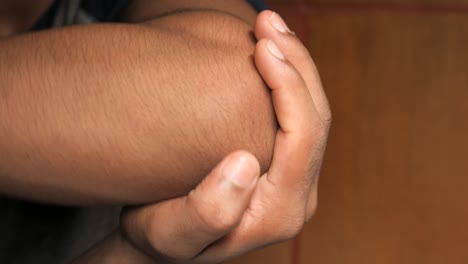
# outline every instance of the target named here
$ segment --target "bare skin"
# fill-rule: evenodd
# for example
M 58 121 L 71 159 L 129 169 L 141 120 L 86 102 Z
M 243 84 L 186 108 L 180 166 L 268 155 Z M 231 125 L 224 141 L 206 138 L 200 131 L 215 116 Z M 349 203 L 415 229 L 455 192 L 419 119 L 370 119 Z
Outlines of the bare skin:
M 272 13 L 265 12 L 257 18 L 255 34 L 259 42 L 255 44 L 248 35 L 255 17 L 247 12 L 245 1 L 160 1 L 156 9 L 168 11 L 164 17 L 155 18 L 135 0 L 134 14 L 127 14 L 128 21 L 142 25 L 83 26 L 6 38 L 0 42 L 1 57 L 9 66 L 0 70 L 0 138 L 9 139 L 0 141 L 0 187 L 0 194 L 40 201 L 69 204 L 153 204 L 125 210 L 121 229 L 80 258 L 75 263 L 217 263 L 263 246 L 292 238 L 313 214 L 316 207 L 317 181 L 330 123 L 330 111 L 313 63 L 303 45 L 287 31 L 272 28 Z M 280 128 L 275 139 L 276 127 L 268 93 L 262 79 L 271 87 L 273 103 Z M 111 47 L 104 53 L 99 47 L 116 37 L 126 50 Z M 2 31 L 8 36 L 22 30 L 25 24 Z M 188 12 L 170 14 L 176 8 L 193 8 Z M 179 70 L 184 65 L 184 78 L 169 73 Z M 145 67 L 153 61 L 155 55 L 162 66 Z M 214 24 L 224 26 L 222 33 L 209 27 Z M 255 67 L 248 59 L 255 47 Z M 236 149 L 247 149 L 229 155 L 216 166 L 220 159 Z M 112 54 L 130 54 L 124 60 Z M 169 54 L 181 53 L 179 62 Z M 77 59 L 83 60 L 90 69 L 81 66 Z M 193 98 L 203 98 L 202 103 L 193 103 Z M 233 71 L 243 79 L 232 79 Z M 276 52 L 272 51 L 272 42 L 277 44 Z M 165 43 L 168 47 L 147 44 Z M 17 77 L 25 72 L 28 76 L 22 79 Z M 234 14 L 226 14 L 226 10 L 234 10 Z M 75 47 L 78 41 L 86 46 Z M 154 202 L 183 195 L 163 202 Z M 208 175 L 198 187 L 193 187 Z M 31 43 L 36 46 L 28 53 Z M 229 65 L 215 64 L 228 61 Z M 213 115 L 221 110 L 222 116 Z M 274 143 L 273 162 L 270 166 Z M 221 199 L 211 199 L 215 194 Z
M 5 67 L 0 68 L 0 194 L 38 201 L 71 205 L 122 204 L 135 204 L 153 202 L 186 194 L 227 154 L 238 149 L 245 149 L 251 152 L 260 160 L 263 172 L 267 169 L 271 160 L 276 124 L 268 90 L 256 70 L 251 57 L 255 46 L 251 33 L 251 26 L 234 14 L 226 14 L 220 6 L 237 10 L 251 8 L 243 1 L 205 1 L 213 4 L 209 10 L 197 9 L 167 14 L 161 17 L 161 12 L 153 12 L 154 19 L 146 20 L 139 17 L 137 3 L 132 8 L 131 20 L 145 20 L 139 24 L 100 24 L 71 27 L 9 37 L 0 41 L 0 59 Z M 176 5 L 173 0 L 169 10 L 183 6 L 185 0 Z
M 272 90 L 273 101 L 280 126 L 276 139 L 273 162 L 268 173 L 260 177 L 258 161 L 248 152 L 236 152 L 230 155 L 213 170 L 198 187 L 187 196 L 147 206 L 129 209 L 124 212 L 122 228 L 75 262 L 80 263 L 218 263 L 267 245 L 287 240 L 295 236 L 315 212 L 317 204 L 317 184 L 331 119 L 330 109 L 312 60 L 306 50 L 293 34 L 287 31 L 278 31 L 273 25 L 279 16 L 267 10 L 258 16 L 255 34 L 260 40 L 256 46 L 255 59 L 258 70 Z M 115 257 L 110 252 L 119 252 Z

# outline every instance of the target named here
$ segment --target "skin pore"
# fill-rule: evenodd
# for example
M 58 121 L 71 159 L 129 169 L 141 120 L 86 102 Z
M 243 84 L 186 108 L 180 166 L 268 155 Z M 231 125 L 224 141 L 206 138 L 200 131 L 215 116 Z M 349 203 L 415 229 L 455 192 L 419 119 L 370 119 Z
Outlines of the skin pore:
M 234 153 L 225 160 L 228 164 L 240 156 L 245 161 L 241 171 L 237 171 L 238 175 L 254 177 L 253 186 L 244 185 L 226 189 L 226 175 L 229 179 L 233 174 L 225 174 L 225 166 L 224 162 L 214 169 L 195 190 L 191 192 L 188 196 L 130 210 L 124 212 L 122 226 L 128 240 L 152 257 L 146 260 L 122 239 L 121 232 L 116 232 L 104 242 L 97 245 L 75 263 L 90 263 L 92 259 L 100 263 L 219 263 L 234 256 L 241 255 L 256 248 L 290 239 L 298 234 L 304 225 L 314 214 L 317 204 L 317 179 L 319 175 L 331 118 L 330 109 L 314 64 L 307 51 L 297 38 L 284 27 L 277 27 L 283 23 L 278 16 L 266 10 L 258 16 L 255 32 L 258 40 L 255 55 L 255 61 L 259 71 L 272 90 L 272 97 L 280 128 L 277 134 L 273 162 L 268 173 L 255 180 L 258 173 L 254 158 L 247 153 Z M 116 258 L 111 258 L 116 251 L 122 253 Z M 254 189 L 252 196 L 247 195 Z M 219 199 L 213 200 L 213 194 Z M 271 23 L 275 17 L 275 24 Z
M 200 10 L 189 12 L 178 12 L 154 19 L 144 25 L 127 23 L 82 25 L 13 36 L 0 41 L 0 60 L 10 66 L 0 68 L 0 194 L 43 202 L 78 205 L 113 204 L 137 204 L 157 201 L 186 194 L 224 157 L 234 150 L 242 149 L 252 152 L 259 160 L 263 172 L 267 169 L 271 160 L 276 124 L 269 93 L 252 60 L 255 44 L 251 34 L 253 28 L 244 21 L 223 12 Z M 249 5 L 245 2 L 225 1 L 223 5 Z
M 138 203 L 149 202 L 188 192 L 205 176 L 205 181 L 186 196 L 146 206 L 128 208 L 125 220 L 125 237 L 118 231 L 93 249 L 80 263 L 167 263 L 157 257 L 149 259 L 140 250 L 150 253 L 140 243 L 150 242 L 150 249 L 173 258 L 199 263 L 218 262 L 254 249 L 294 237 L 310 217 L 316 205 L 316 183 L 329 125 L 318 116 L 311 97 L 320 98 L 323 91 L 314 74 L 313 65 L 306 51 L 293 35 L 262 34 L 268 27 L 271 14 L 264 13 L 263 26 L 254 30 L 259 40 L 254 57 L 261 76 L 251 61 L 255 44 L 250 36 L 252 29 L 247 24 L 217 12 L 199 11 L 172 15 L 145 25 L 102 25 L 82 26 L 31 34 L 25 34 L 0 41 L 0 60 L 9 66 L 0 68 L 0 194 L 18 195 L 28 199 L 67 204 Z M 231 188 L 211 199 L 226 178 L 223 166 L 210 172 L 221 159 L 236 149 L 246 149 L 254 154 L 260 165 L 249 171 L 258 181 L 246 189 Z M 286 53 L 287 62 L 267 54 L 267 39 L 274 39 Z M 29 23 L 18 23 L 13 19 L 4 30 L 5 36 L 26 31 Z M 273 100 L 281 128 L 278 133 L 269 95 L 263 80 L 273 89 Z M 276 139 L 274 161 L 268 173 L 259 178 L 259 166 L 264 171 L 270 165 L 275 134 Z M 239 1 L 207 1 L 197 1 L 210 7 Z M 188 2 L 160 0 L 172 4 Z M 323 103 L 315 105 L 329 112 Z M 155 221 L 154 217 L 162 217 L 165 221 Z M 177 248 L 159 248 L 161 244 Z M 239 190 L 245 195 L 240 200 Z

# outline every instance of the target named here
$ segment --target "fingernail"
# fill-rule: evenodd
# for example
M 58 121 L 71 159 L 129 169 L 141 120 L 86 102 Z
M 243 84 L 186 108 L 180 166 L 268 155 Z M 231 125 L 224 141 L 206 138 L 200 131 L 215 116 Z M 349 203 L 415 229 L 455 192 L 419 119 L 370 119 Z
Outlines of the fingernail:
M 267 47 L 270 53 L 275 57 L 283 61 L 285 61 L 286 60 L 284 55 L 276 44 L 271 40 L 269 40 L 267 44 Z
M 250 186 L 254 181 L 257 177 L 254 163 L 253 165 L 251 160 L 244 156 L 241 156 L 228 161 L 228 163 L 224 166 L 223 171 L 223 175 L 227 181 L 237 186 L 242 188 L 246 188 Z
M 273 27 L 277 30 L 282 33 L 291 32 L 291 31 L 287 26 L 283 19 L 276 13 L 273 13 L 270 18 L 270 22 Z

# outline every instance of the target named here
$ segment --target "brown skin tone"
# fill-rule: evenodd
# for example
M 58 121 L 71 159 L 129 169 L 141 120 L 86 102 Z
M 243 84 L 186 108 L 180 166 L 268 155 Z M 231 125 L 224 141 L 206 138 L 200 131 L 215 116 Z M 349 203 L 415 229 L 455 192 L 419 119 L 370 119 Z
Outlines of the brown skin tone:
M 78 259 L 77 263 L 218 263 L 264 246 L 286 240 L 295 236 L 315 212 L 317 204 L 317 184 L 331 119 L 330 110 L 313 62 L 307 51 L 291 32 L 276 30 L 270 22 L 280 17 L 266 10 L 258 16 L 255 34 L 260 40 L 256 45 L 255 59 L 258 70 L 272 90 L 272 97 L 280 127 L 276 139 L 273 162 L 268 173 L 259 177 L 259 167 L 255 157 L 245 152 L 236 152 L 230 155 L 213 170 L 196 189 L 187 196 L 147 206 L 125 210 L 122 219 L 122 230 L 116 232 L 103 242 Z M 276 52 L 272 52 L 273 43 L 278 43 Z M 112 256 L 113 251 L 120 251 L 116 258 Z M 283 55 L 278 58 L 278 49 Z M 237 170 L 232 170 L 233 163 Z
M 142 25 L 83 26 L 6 38 L 0 42 L 3 59 L 10 67 L 0 70 L 0 135 L 8 140 L 0 141 L 0 186 L 6 186 L 0 193 L 40 201 L 69 204 L 147 203 L 185 194 L 207 175 L 204 181 L 187 196 L 124 211 L 122 230 L 115 233 L 77 261 L 77 263 L 168 263 L 172 261 L 192 263 L 215 263 L 266 245 L 292 238 L 313 214 L 316 206 L 316 184 L 329 126 L 329 108 L 313 64 L 302 45 L 292 35 L 271 33 L 264 19 L 257 20 L 256 37 L 273 39 L 285 53 L 288 61 L 274 60 L 267 53 L 267 40 L 257 42 L 255 56 L 256 69 L 249 59 L 256 45 L 249 36 L 255 16 L 245 1 L 157 1 L 152 7 L 166 14 L 147 12 L 152 8 L 136 1 L 129 9 L 126 19 Z M 221 187 L 226 176 L 223 169 L 226 165 L 241 160 L 241 177 L 254 179 L 253 184 L 227 189 L 224 199 L 210 199 Z M 274 106 L 281 128 L 275 139 L 276 125 L 267 91 L 262 79 L 272 88 Z M 25 24 L 7 27 L 3 36 L 23 31 Z M 259 174 L 268 168 L 271 160 L 273 141 L 276 141 L 273 163 L 268 173 L 257 180 Z M 236 149 L 245 149 L 253 153 L 235 152 L 217 166 L 219 159 Z M 188 12 L 166 15 L 175 8 L 189 8 Z M 110 40 L 117 40 L 124 50 L 116 46 L 106 47 Z M 183 65 L 183 77 L 173 74 Z M 161 219 L 168 220 L 171 224 L 161 226 Z M 160 247 L 160 245 L 181 245 L 176 248 Z M 201 102 L 193 103 L 193 98 L 202 98 Z M 211 25 L 223 25 L 222 31 Z M 179 61 L 170 54 L 180 54 Z M 153 43 L 166 43 L 165 48 Z M 233 79 L 233 73 L 243 78 Z M 212 218 L 220 221 L 205 221 Z M 270 217 L 277 214 L 284 217 Z
M 136 24 L 94 25 L 78 26 L 10 37 L 0 41 L 1 59 L 8 66 L 0 70 L 0 194 L 45 202 L 78 205 L 113 204 L 137 204 L 157 201 L 184 195 L 205 177 L 208 172 L 227 154 L 238 149 L 247 149 L 259 159 L 263 172 L 267 169 L 271 160 L 276 125 L 268 90 L 255 68 L 251 57 L 255 46 L 248 23 L 223 11 L 200 10 L 198 8 L 191 11 L 158 17 L 162 14 L 154 11 L 155 19 Z M 223 5 L 226 10 L 231 5 L 242 8 L 251 8 L 242 1 L 226 1 Z M 138 17 L 135 3 L 133 17 Z M 170 11 L 176 7 L 172 2 Z

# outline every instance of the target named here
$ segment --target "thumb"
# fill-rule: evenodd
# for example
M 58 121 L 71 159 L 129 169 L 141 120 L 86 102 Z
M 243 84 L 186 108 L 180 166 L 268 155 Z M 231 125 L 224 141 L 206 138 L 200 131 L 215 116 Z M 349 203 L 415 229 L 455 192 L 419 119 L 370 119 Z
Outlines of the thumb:
M 163 256 L 179 261 L 193 258 L 209 245 L 224 236 L 239 224 L 249 203 L 260 172 L 259 163 L 252 154 L 244 151 L 237 151 L 228 156 L 187 196 L 140 208 L 130 210 L 123 215 L 122 222 L 125 232 L 130 239 L 148 253 L 159 257 Z

